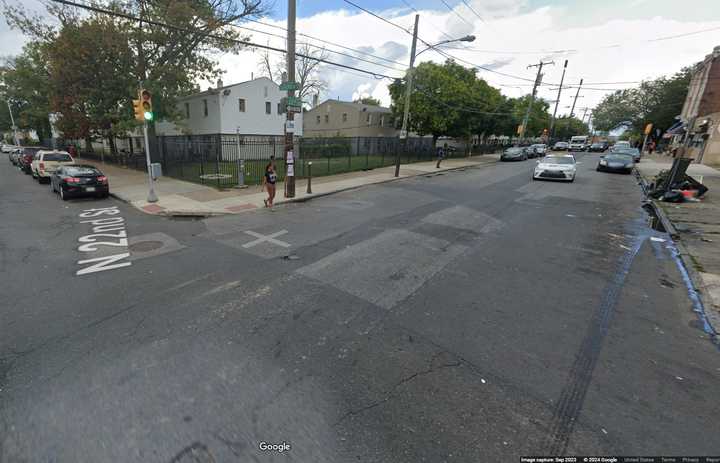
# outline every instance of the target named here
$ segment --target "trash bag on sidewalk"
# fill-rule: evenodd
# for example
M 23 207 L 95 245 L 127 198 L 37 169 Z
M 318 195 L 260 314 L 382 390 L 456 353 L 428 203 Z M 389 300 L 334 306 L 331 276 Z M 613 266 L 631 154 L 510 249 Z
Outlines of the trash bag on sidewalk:
M 686 173 L 688 167 L 693 159 L 687 158 L 679 158 L 674 160 L 671 169 L 660 171 L 651 185 L 647 195 L 656 199 L 663 197 L 665 193 L 674 190 L 697 190 L 697 197 L 702 197 L 709 189 Z
M 660 199 L 665 202 L 676 203 L 680 203 L 684 202 L 685 198 L 681 191 L 677 190 L 671 190 L 663 193 Z

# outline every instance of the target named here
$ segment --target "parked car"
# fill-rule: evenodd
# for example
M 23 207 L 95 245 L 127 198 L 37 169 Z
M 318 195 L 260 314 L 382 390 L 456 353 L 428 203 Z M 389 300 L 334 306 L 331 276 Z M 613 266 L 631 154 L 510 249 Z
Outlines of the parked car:
M 523 161 L 529 159 L 524 149 L 520 147 L 511 147 L 506 149 L 503 153 L 500 158 L 501 161 Z
M 56 169 L 53 173 L 50 180 L 52 191 L 58 193 L 60 198 L 64 200 L 75 197 L 88 196 L 93 196 L 101 198 L 106 198 L 109 194 L 109 183 L 107 177 L 97 168 L 91 165 L 63 165 Z
M 10 153 L 16 146 L 8 144 L 2 144 L 2 147 L 1 145 L 0 150 L 4 153 Z
M 536 156 L 535 152 L 532 146 L 523 146 L 522 148 L 524 153 L 526 154 L 527 158 L 535 158 Z
M 569 148 L 569 143 L 560 141 L 561 142 L 556 142 L 552 149 L 555 151 L 567 151 Z
M 621 148 L 630 148 L 631 146 L 629 141 L 617 141 L 613 146 L 613 150 Z
M 607 142 L 595 142 L 597 143 L 592 143 L 588 149 L 588 152 L 602 152 L 606 151 L 608 146 Z
M 46 150 L 49 148 L 39 147 L 23 147 L 20 148 L 17 160 L 17 164 L 18 168 L 26 174 L 31 174 L 31 164 L 34 157 L 38 151 L 42 150 Z
M 540 157 L 545 156 L 546 153 L 548 148 L 546 144 L 534 144 L 530 147 L 534 149 L 533 150 L 536 156 Z
M 10 162 L 17 167 L 18 163 L 18 157 L 21 151 L 21 149 L 16 147 L 13 147 L 8 153 L 8 157 Z
M 641 156 L 641 155 L 640 151 L 636 148 L 628 147 L 620 147 L 622 148 L 617 148 L 612 151 L 612 153 L 621 154 L 628 154 L 632 156 L 635 163 L 640 162 Z
M 31 174 L 41 183 L 50 183 L 50 178 L 54 171 L 62 165 L 65 164 L 72 164 L 74 161 L 68 152 L 51 150 L 50 151 L 40 150 L 35 155 L 31 164 Z
M 568 155 L 549 155 L 540 160 L 534 170 L 533 176 L 533 180 L 541 179 L 558 180 L 563 180 L 573 182 L 576 175 L 576 162 L 574 156 Z
M 596 168 L 596 171 L 601 172 L 617 172 L 631 174 L 634 167 L 634 160 L 632 154 L 618 153 L 611 153 L 601 157 Z

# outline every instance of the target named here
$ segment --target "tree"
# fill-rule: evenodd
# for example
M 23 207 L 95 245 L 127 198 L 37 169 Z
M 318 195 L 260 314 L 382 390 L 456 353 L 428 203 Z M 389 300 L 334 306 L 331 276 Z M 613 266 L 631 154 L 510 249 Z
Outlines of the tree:
M 585 135 L 589 133 L 589 126 L 576 117 L 562 116 L 556 120 L 555 129 L 555 136 L 562 140 L 567 140 L 576 135 Z
M 174 120 L 180 117 L 176 107 L 176 97 L 196 91 L 198 81 L 215 79 L 221 74 L 216 58 L 225 52 L 235 52 L 243 46 L 236 41 L 244 38 L 232 24 L 244 18 L 261 16 L 268 10 L 263 0 L 122 0 L 93 1 L 94 5 L 117 13 L 139 18 L 140 22 L 123 17 L 87 12 L 70 7 L 47 4 L 48 15 L 55 20 L 50 22 L 47 17 L 30 15 L 22 6 L 12 6 L 4 3 L 4 13 L 9 24 L 21 30 L 35 40 L 48 45 L 52 44 L 64 35 L 80 34 L 87 40 L 107 49 L 118 50 L 102 38 L 103 31 L 111 30 L 114 38 L 122 43 L 123 53 L 128 49 L 130 54 L 104 63 L 91 56 L 82 55 L 81 60 L 92 67 L 121 65 L 113 70 L 119 75 L 117 81 L 133 81 L 132 89 L 113 85 L 113 89 L 105 89 L 106 82 L 86 80 L 83 92 L 97 96 L 102 94 L 103 102 L 95 109 L 111 107 L 110 101 L 123 101 L 117 113 L 114 108 L 109 118 L 113 120 L 118 112 L 124 115 L 117 123 L 126 124 L 132 121 L 132 100 L 135 94 L 135 86 L 141 84 L 152 92 L 156 119 Z M 79 118 L 85 117 L 92 121 L 90 127 L 105 126 L 103 119 L 108 115 L 72 102 L 67 102 Z M 82 29 L 83 25 L 103 22 L 110 22 L 113 27 Z M 54 97 L 64 104 L 69 92 L 64 91 Z M 150 124 L 150 136 L 154 136 L 154 125 Z M 170 25 L 164 27 L 150 22 Z M 109 59 L 109 52 L 101 55 Z M 108 93 L 114 93 L 113 98 L 108 98 Z M 81 32 L 71 29 L 78 27 Z
M 381 104 L 380 100 L 367 96 L 369 97 L 361 97 L 354 101 L 354 103 L 358 103 L 366 105 L 375 106 L 381 106 Z
M 690 68 L 685 68 L 670 77 L 661 77 L 657 79 L 642 82 L 638 88 L 618 90 L 604 98 L 596 107 L 593 112 L 593 125 L 600 130 L 611 130 L 621 125 L 632 125 L 632 132 L 640 133 L 648 122 L 661 130 L 667 130 L 675 121 L 675 117 L 679 114 L 686 96 L 690 80 Z
M 322 61 L 328 58 L 327 52 L 323 49 L 311 47 L 308 43 L 302 43 L 296 51 L 295 74 L 296 72 L 295 80 L 298 84 L 297 96 L 301 98 L 304 103 L 310 103 L 309 99 L 312 95 L 324 92 L 327 88 L 327 81 L 322 78 L 320 74 Z M 272 60 L 268 50 L 264 50 L 261 54 L 258 63 L 258 70 L 261 76 L 265 76 L 276 82 L 281 82 L 283 73 L 285 73 L 287 68 L 287 61 L 285 57 L 277 61 Z
M 491 87 L 484 81 L 477 78 L 474 70 L 465 68 L 448 59 L 443 65 L 430 62 L 421 63 L 414 71 L 414 89 L 411 95 L 409 129 L 421 135 L 431 134 L 435 139 L 441 136 L 466 137 L 474 133 L 480 133 L 483 126 L 490 126 L 491 115 L 482 113 L 496 111 L 498 106 L 503 100 L 499 91 Z M 402 118 L 405 104 L 405 81 L 397 80 L 389 86 L 392 103 L 391 108 L 397 121 Z
M 2 123 L 5 129 L 9 129 L 11 125 L 6 102 L 9 102 L 12 109 L 16 124 L 20 129 L 35 130 L 41 140 L 51 138 L 51 130 L 49 118 L 50 109 L 49 72 L 47 64 L 48 58 L 48 51 L 45 44 L 35 41 L 26 44 L 21 54 L 13 58 L 7 58 L 0 68 L 0 92 L 3 101 L 0 110 L 3 114 Z

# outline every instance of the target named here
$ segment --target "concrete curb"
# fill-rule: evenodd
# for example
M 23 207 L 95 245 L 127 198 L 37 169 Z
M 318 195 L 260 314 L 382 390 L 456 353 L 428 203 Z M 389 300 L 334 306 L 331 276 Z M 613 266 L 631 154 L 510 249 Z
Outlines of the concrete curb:
M 485 163 L 479 163 L 476 165 L 451 168 L 445 168 L 436 172 L 424 172 L 424 173 L 391 178 L 355 186 L 347 187 L 327 192 L 314 194 L 300 198 L 296 198 L 284 199 L 275 203 L 275 205 L 280 205 L 292 203 L 300 203 L 310 201 L 310 200 L 338 193 L 357 189 L 372 185 L 376 185 L 407 179 L 424 176 L 433 176 L 440 173 L 449 172 L 473 168 L 473 169 L 482 167 L 488 165 L 493 164 L 493 162 L 489 162 Z
M 298 198 L 284 198 L 275 202 L 275 206 L 279 206 L 292 203 L 303 203 L 318 198 L 361 188 L 372 185 L 383 184 L 400 180 L 424 176 L 430 176 L 442 173 L 468 169 L 474 169 L 495 164 L 496 160 L 485 162 L 480 162 L 474 165 L 447 168 L 443 168 L 434 172 L 426 172 L 380 180 L 353 186 L 346 187 L 322 193 L 315 193 L 309 196 Z M 197 212 L 193 211 L 165 210 L 155 213 L 148 212 L 136 206 L 130 201 L 118 196 L 111 192 L 110 196 L 132 206 L 139 211 L 149 215 L 165 217 L 211 217 L 232 215 L 236 215 L 247 212 L 261 210 L 265 210 L 261 207 L 239 212 Z
M 652 207 L 655 213 L 673 242 L 678 251 L 678 256 L 688 275 L 692 284 L 694 290 L 703 306 L 703 315 L 708 322 L 715 338 L 720 335 L 720 314 L 710 308 L 716 307 L 709 295 L 708 286 L 700 273 L 694 268 L 691 255 L 674 226 L 663 210 L 655 200 L 649 199 L 645 202 Z M 646 194 L 648 185 L 647 181 L 638 173 L 639 180 L 644 191 Z

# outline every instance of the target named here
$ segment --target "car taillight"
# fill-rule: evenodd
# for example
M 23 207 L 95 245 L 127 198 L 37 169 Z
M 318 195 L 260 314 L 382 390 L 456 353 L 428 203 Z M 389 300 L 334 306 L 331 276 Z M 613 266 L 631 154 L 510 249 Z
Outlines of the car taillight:
M 72 177 L 68 177 L 64 179 L 68 183 L 78 183 L 80 182 L 80 178 Z
M 42 162 L 39 163 L 39 168 L 40 170 L 44 170 L 44 163 Z
M 97 179 L 98 182 L 103 184 L 107 183 L 107 177 L 105 176 L 98 176 Z

